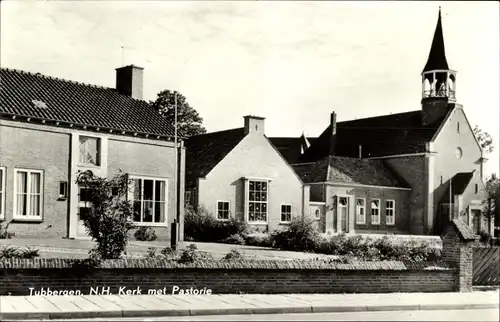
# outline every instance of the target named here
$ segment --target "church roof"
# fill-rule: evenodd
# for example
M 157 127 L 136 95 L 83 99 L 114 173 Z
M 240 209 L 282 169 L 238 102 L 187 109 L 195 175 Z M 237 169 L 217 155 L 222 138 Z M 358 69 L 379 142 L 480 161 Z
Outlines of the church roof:
M 439 69 L 448 70 L 449 68 L 445 53 L 444 39 L 443 34 L 441 16 L 441 9 L 439 9 L 438 19 L 428 59 L 426 64 L 422 72 Z

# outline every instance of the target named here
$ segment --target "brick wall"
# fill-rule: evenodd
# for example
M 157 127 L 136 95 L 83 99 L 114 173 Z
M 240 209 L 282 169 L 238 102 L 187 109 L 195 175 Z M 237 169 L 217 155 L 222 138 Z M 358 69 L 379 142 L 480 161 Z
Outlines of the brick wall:
M 427 198 L 426 194 L 427 176 L 425 164 L 426 162 L 425 156 L 421 155 L 415 155 L 417 156 L 397 157 L 384 159 L 384 163 L 404 179 L 411 187 L 410 198 L 410 233 L 413 234 L 421 235 L 425 233 L 424 224 L 425 226 L 424 218 L 426 202 Z
M 174 286 L 184 289 L 194 288 L 201 289 L 211 289 L 213 294 L 236 293 L 370 293 L 397 292 L 449 292 L 455 289 L 455 272 L 448 265 L 432 263 L 373 262 L 352 264 L 283 261 L 251 261 L 233 262 L 213 261 L 189 265 L 174 264 L 170 262 L 149 260 L 122 260 L 105 263 L 100 269 L 77 270 L 69 267 L 67 260 L 40 260 L 0 262 L 0 295 L 30 295 L 30 287 L 39 292 L 41 288 L 53 290 L 79 290 L 84 294 L 90 294 L 90 287 L 101 290 L 110 286 L 111 294 L 118 294 L 120 286 L 131 290 L 139 287 L 143 294 L 147 294 L 149 289 L 165 289 L 170 295 Z

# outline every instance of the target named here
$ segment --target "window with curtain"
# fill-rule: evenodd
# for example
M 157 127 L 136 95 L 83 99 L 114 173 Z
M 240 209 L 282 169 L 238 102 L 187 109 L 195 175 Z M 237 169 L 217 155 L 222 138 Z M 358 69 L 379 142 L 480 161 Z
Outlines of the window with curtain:
M 132 181 L 130 189 L 129 199 L 133 205 L 134 213 L 134 221 L 139 224 L 156 224 L 165 223 L 166 217 L 166 181 L 159 179 L 135 177 L 131 176 Z
M 15 172 L 15 209 L 14 218 L 20 219 L 41 218 L 42 210 L 42 194 L 43 182 L 42 171 L 36 170 L 20 170 L 16 169 Z
M 371 223 L 376 225 L 380 224 L 380 199 L 373 199 L 371 202 Z

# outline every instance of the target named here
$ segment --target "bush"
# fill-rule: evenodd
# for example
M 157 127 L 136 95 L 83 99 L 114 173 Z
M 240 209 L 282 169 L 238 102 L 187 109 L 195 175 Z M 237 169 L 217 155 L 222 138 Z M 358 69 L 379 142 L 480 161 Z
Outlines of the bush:
M 272 247 L 272 242 L 270 234 L 266 233 L 253 233 L 255 234 L 250 234 L 244 235 L 245 243 L 246 245 L 264 247 Z
M 1 248 L 0 249 L 0 259 L 6 258 L 6 259 L 10 258 L 27 259 L 32 259 L 36 257 L 39 257 L 39 250 L 28 247 L 24 248 L 24 249 L 16 247 L 10 246 L 5 246 Z
M 199 206 L 197 210 L 190 206 L 187 206 L 185 212 L 184 229 L 186 240 L 205 242 L 220 242 L 234 235 L 244 235 L 248 230 L 248 225 L 244 222 L 231 217 L 228 221 L 222 221 L 218 220 L 204 208 Z
M 76 183 L 87 189 L 91 201 L 89 214 L 82 220 L 88 233 L 96 242 L 96 247 L 89 252 L 90 256 L 94 258 L 107 259 L 119 259 L 126 250 L 128 239 L 128 232 L 135 226 L 132 220 L 133 214 L 133 209 L 130 203 L 126 198 L 128 192 L 130 180 L 126 174 L 117 174 L 113 179 L 109 180 L 94 175 L 91 171 L 78 172 Z
M 481 230 L 479 234 L 480 238 L 480 242 L 486 244 L 490 244 L 490 242 L 492 238 L 490 234 L 484 230 Z
M 155 241 L 157 238 L 157 236 L 153 228 L 152 228 L 148 226 L 143 226 L 136 230 L 134 234 L 134 238 L 139 241 Z
M 222 241 L 223 243 L 240 245 L 244 245 L 245 243 L 245 239 L 239 234 L 233 234 Z
M 209 260 L 213 258 L 210 254 L 204 253 L 197 251 L 197 247 L 195 244 L 191 244 L 182 251 L 177 261 L 184 264 L 191 263 L 202 260 Z
M 243 257 L 239 251 L 235 249 L 233 249 L 222 258 L 222 260 L 230 261 L 231 260 L 243 260 Z
M 312 219 L 301 217 L 303 218 L 293 218 L 289 226 L 284 230 L 274 232 L 271 236 L 271 240 L 273 247 L 285 250 L 300 251 L 315 251 L 320 241 L 320 236 L 317 230 L 313 225 L 313 221 Z
M 14 235 L 14 233 L 12 233 L 8 232 L 8 228 L 10 223 L 7 223 L 5 227 L 3 227 L 3 223 L 0 223 L 0 239 L 11 239 Z

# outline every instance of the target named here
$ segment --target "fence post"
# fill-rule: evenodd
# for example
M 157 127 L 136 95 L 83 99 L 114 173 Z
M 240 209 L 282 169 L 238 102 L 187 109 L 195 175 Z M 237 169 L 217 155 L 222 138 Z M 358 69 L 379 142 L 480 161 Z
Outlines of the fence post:
M 447 261 L 455 267 L 456 271 L 456 276 L 455 287 L 458 292 L 468 292 L 472 291 L 473 270 L 473 248 L 479 238 L 472 231 L 461 219 L 453 219 L 448 225 L 442 237 L 443 246 L 442 253 L 443 260 Z

